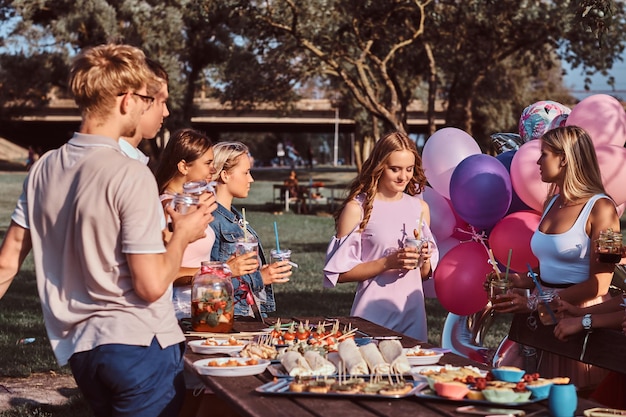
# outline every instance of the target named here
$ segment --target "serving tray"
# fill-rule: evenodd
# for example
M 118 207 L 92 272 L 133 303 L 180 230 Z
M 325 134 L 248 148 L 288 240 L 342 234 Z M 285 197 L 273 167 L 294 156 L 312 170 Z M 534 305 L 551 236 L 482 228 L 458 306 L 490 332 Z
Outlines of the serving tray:
M 290 377 L 288 378 L 282 378 L 275 381 L 269 382 L 255 389 L 255 391 L 265 395 L 292 396 L 303 396 L 330 397 L 334 398 L 338 397 L 347 398 L 345 397 L 356 398 L 354 397 L 362 398 L 393 399 L 404 398 L 413 396 L 420 390 L 428 384 L 420 381 L 406 381 L 406 383 L 412 384 L 413 388 L 409 391 L 403 394 L 393 395 L 386 395 L 375 393 L 365 393 L 361 392 L 353 393 L 343 393 L 334 391 L 330 391 L 326 393 L 310 392 L 298 392 L 290 391 L 289 388 L 290 383 L 295 379 Z

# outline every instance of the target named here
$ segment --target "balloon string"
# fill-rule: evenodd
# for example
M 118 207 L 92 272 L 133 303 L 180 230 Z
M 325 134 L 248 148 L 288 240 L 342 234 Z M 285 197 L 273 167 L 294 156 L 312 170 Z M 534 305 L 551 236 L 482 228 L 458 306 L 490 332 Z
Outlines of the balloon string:
M 473 241 L 480 243 L 484 248 L 489 257 L 489 249 L 486 243 L 487 239 L 487 234 L 483 231 L 477 232 L 473 225 L 469 225 L 471 231 L 459 228 L 454 229 L 463 234 L 469 235 L 469 239 L 465 241 L 461 241 L 461 243 L 465 243 Z M 497 268 L 497 265 L 494 265 L 494 268 Z

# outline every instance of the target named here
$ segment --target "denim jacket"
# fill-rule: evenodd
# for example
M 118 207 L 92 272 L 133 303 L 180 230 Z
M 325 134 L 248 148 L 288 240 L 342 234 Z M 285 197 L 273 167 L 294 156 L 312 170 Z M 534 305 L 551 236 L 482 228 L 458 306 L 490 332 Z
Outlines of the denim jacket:
M 211 260 L 226 262 L 235 252 L 237 238 L 244 237 L 244 232 L 241 226 L 243 222 L 243 215 L 232 206 L 229 212 L 225 207 L 218 203 L 218 206 L 214 213 L 214 220 L 209 224 L 215 233 L 216 238 L 211 253 Z M 232 278 L 234 290 L 235 306 L 235 315 L 247 316 L 251 315 L 251 310 L 246 300 L 246 292 L 240 289 L 240 279 L 244 281 L 248 284 L 259 303 L 259 310 L 265 316 L 267 312 L 272 312 L 276 310 L 272 285 L 264 285 L 262 279 L 261 273 L 257 271 L 251 274 Z M 267 263 L 258 234 L 247 224 L 247 231 L 257 238 L 259 247 L 259 255 L 262 266 Z

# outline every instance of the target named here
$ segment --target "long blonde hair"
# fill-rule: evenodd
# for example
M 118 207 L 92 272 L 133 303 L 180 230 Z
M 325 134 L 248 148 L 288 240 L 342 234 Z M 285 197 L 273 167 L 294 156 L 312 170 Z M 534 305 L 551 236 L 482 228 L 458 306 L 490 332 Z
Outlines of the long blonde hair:
M 565 126 L 548 131 L 542 137 L 543 144 L 553 152 L 565 156 L 566 164 L 562 190 L 558 190 L 557 184 L 551 183 L 546 201 L 546 205 L 555 194 L 560 192 L 565 201 L 573 201 L 586 198 L 587 199 L 597 194 L 606 193 L 603 183 L 595 150 L 591 138 L 585 130 L 576 126 Z
M 341 213 L 347 204 L 360 194 L 365 194 L 365 199 L 362 206 L 364 215 L 359 227 L 361 231 L 365 228 L 369 220 L 377 190 L 379 180 L 386 166 L 387 161 L 392 152 L 407 150 L 414 154 L 415 164 L 412 177 L 406 187 L 405 192 L 411 196 L 419 194 L 423 191 L 427 181 L 422 165 L 422 161 L 415 144 L 406 134 L 398 131 L 394 131 L 381 138 L 375 145 L 369 157 L 364 163 L 361 171 L 357 177 L 352 181 L 349 193 L 347 197 L 334 215 L 335 221 L 337 222 Z

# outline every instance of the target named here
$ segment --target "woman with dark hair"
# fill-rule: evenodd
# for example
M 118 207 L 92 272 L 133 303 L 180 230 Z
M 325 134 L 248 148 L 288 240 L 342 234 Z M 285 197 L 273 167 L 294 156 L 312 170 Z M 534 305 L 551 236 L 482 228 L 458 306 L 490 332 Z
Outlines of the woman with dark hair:
M 420 340 L 427 341 L 427 328 L 422 281 L 429 278 L 438 259 L 438 253 L 430 228 L 430 214 L 428 205 L 420 196 L 426 184 L 426 179 L 415 143 L 405 133 L 393 132 L 380 139 L 363 165 L 362 170 L 352 183 L 347 197 L 335 216 L 336 224 L 336 236 L 331 240 L 324 269 L 326 288 L 345 282 L 358 282 L 357 289 L 351 313 Z M 417 245 L 406 244 L 418 237 L 429 240 Z

